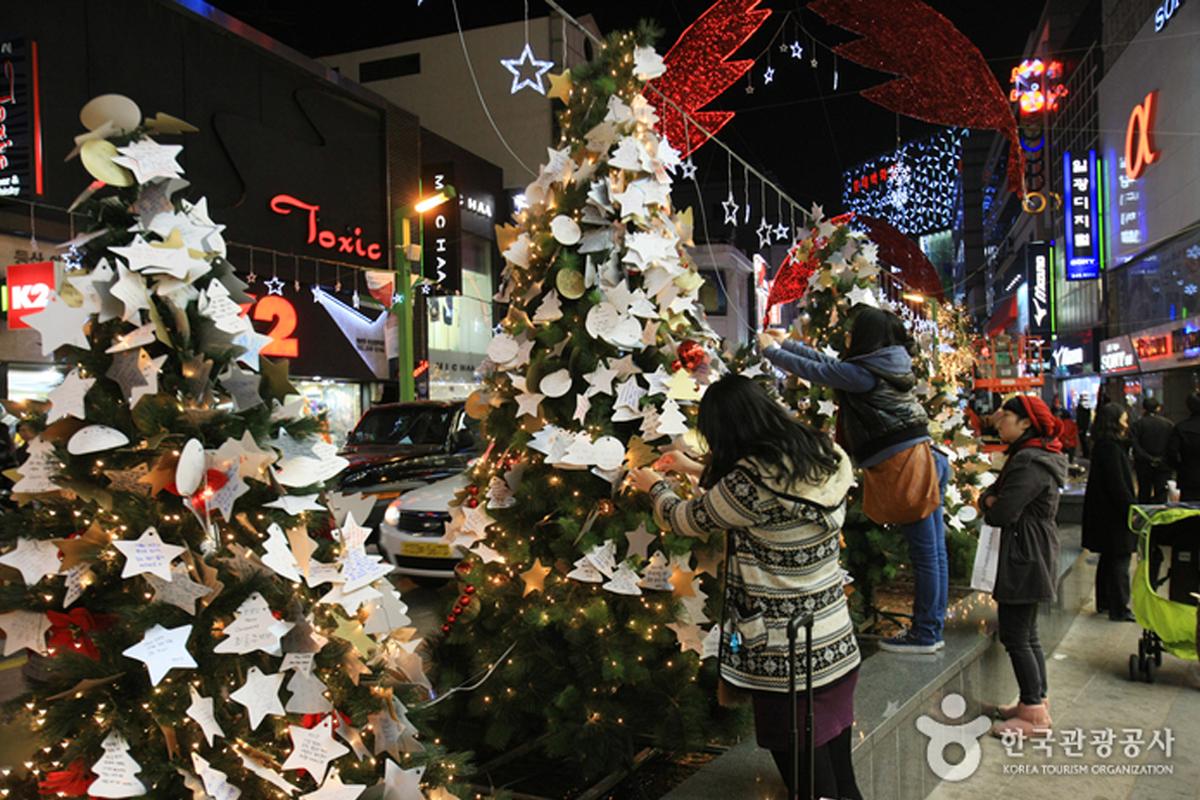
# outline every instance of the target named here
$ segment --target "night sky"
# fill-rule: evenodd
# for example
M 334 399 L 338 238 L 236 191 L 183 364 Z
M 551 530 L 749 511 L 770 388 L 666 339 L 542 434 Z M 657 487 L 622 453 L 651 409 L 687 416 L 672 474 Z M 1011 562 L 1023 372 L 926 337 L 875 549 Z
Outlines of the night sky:
M 859 91 L 887 80 L 887 76 L 838 60 L 838 90 L 832 90 L 834 56 L 825 48 L 853 38 L 852 34 L 829 26 L 795 0 L 763 0 L 760 6 L 774 11 L 756 35 L 739 50 L 737 57 L 752 58 L 767 50 L 776 73 L 772 85 L 761 84 L 767 62 L 761 59 L 753 71 L 756 92 L 747 95 L 744 81 L 729 88 L 711 108 L 732 109 L 738 114 L 719 136 L 750 163 L 775 179 L 798 201 L 821 201 L 829 211 L 840 207 L 841 171 L 895 146 L 898 117 L 857 96 Z M 318 15 L 309 4 L 256 0 L 217 0 L 216 6 L 294 48 L 313 57 L 453 32 L 455 25 L 450 0 L 424 0 L 420 8 L 411 0 L 388 1 L 341 0 Z M 932 0 L 931 4 L 975 42 L 1005 85 L 1011 67 L 1020 61 L 1027 36 L 1038 19 L 1043 3 L 1036 0 Z M 665 31 L 657 49 L 664 53 L 688 25 L 710 5 L 711 0 L 640 0 L 636 2 L 562 0 L 562 6 L 575 15 L 591 14 L 604 32 L 634 26 L 641 17 L 651 18 Z M 459 0 L 464 27 L 473 28 L 522 19 L 522 0 Z M 711 146 L 696 153 L 699 179 L 724 183 L 726 167 L 724 156 Z M 907 140 L 934 129 L 910 118 L 899 118 L 899 135 Z M 806 47 L 802 61 L 778 51 L 778 42 L 797 39 Z M 548 9 L 540 0 L 529 0 L 531 16 L 544 15 Z M 818 67 L 811 67 L 812 36 L 816 38 Z M 403 8 L 403 22 L 394 22 Z

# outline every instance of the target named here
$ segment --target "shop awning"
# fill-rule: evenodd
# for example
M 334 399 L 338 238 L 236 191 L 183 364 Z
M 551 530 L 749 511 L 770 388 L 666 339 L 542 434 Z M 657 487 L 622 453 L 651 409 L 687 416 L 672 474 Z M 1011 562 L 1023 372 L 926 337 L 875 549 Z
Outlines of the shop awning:
M 1019 315 L 1018 299 L 1015 294 L 999 304 L 988 321 L 985 329 L 988 336 L 994 336 L 1001 333 L 1018 319 Z

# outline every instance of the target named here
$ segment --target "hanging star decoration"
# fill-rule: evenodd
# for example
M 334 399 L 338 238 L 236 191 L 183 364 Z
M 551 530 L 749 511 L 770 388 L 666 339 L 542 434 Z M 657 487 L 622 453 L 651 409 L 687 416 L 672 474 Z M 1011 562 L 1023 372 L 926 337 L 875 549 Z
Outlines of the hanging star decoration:
M 767 67 L 764 73 L 763 79 L 764 85 L 772 83 L 774 76 L 775 71 L 773 67 Z
M 756 230 L 756 233 L 759 239 L 759 247 L 764 248 L 769 247 L 773 231 L 773 226 L 767 221 L 765 217 L 760 218 L 760 224 Z
M 793 41 L 789 47 L 791 57 L 795 59 L 802 59 L 804 49 L 799 41 Z
M 524 596 L 536 591 L 544 591 L 544 581 L 548 574 L 552 571 L 550 567 L 542 565 L 539 557 L 534 563 L 529 570 L 522 573 L 521 577 L 525 584 L 523 595 Z
M 267 289 L 268 294 L 278 296 L 282 296 L 284 287 L 285 286 L 284 282 L 276 276 L 272 277 L 263 282 Z
M 546 94 L 543 78 L 553 67 L 553 62 L 540 60 L 535 57 L 532 51 L 531 45 L 527 42 L 519 58 L 501 59 L 501 65 L 514 76 L 510 94 L 515 94 L 525 88 L 529 88 L 541 94 Z M 532 76 L 528 75 L 529 68 L 532 68 Z
M 680 170 L 682 179 L 691 180 L 695 178 L 697 168 L 691 158 L 689 157 L 681 163 Z
M 738 225 L 737 213 L 739 209 L 739 205 L 735 200 L 731 190 L 726 199 L 721 203 L 725 216 L 724 220 L 725 224 Z
M 787 239 L 790 231 L 790 228 L 781 221 L 774 226 L 774 235 L 777 241 L 783 241 Z

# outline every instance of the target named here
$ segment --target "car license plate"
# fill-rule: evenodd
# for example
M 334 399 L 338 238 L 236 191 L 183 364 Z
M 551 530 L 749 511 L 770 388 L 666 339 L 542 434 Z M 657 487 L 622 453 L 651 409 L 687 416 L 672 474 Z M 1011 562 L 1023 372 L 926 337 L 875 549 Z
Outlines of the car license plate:
M 435 542 L 403 542 L 400 546 L 400 555 L 405 556 L 423 558 L 452 558 L 451 547 L 447 544 Z

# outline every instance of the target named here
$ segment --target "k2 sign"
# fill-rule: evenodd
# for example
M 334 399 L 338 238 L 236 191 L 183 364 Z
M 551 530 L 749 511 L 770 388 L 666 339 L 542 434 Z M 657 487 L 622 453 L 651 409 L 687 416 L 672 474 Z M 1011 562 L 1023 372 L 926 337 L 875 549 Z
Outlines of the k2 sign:
M 29 327 L 24 321 L 25 316 L 39 312 L 46 308 L 55 287 L 55 271 L 53 261 L 9 265 L 7 269 L 7 294 L 8 326 L 11 331 Z

